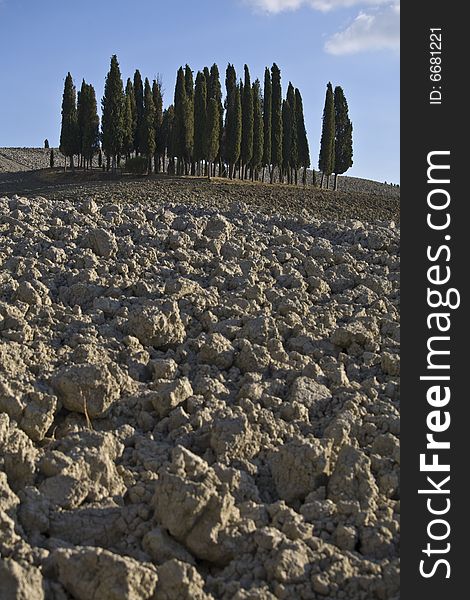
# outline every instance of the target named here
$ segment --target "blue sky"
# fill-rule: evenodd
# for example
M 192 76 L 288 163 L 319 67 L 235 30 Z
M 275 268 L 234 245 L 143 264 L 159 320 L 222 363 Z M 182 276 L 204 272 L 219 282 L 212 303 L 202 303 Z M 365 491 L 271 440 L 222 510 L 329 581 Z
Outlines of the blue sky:
M 144 77 L 162 76 L 166 106 L 172 101 L 176 69 L 187 62 L 196 71 L 217 61 L 223 81 L 227 62 L 233 62 L 240 76 L 246 61 L 253 77 L 263 79 L 264 67 L 276 62 L 281 69 L 284 92 L 290 80 L 302 93 L 313 164 L 317 163 L 323 105 L 327 81 L 342 86 L 347 97 L 354 128 L 354 166 L 347 174 L 385 181 L 399 182 L 399 66 L 398 35 L 399 3 L 395 0 L 207 0 L 173 2 L 154 0 L 82 0 L 75 2 L 60 0 L 0 0 L 0 146 L 41 146 L 45 137 L 55 146 L 59 139 L 61 98 L 65 74 L 70 70 L 78 87 L 83 77 L 94 86 L 100 99 L 111 55 L 117 53 L 124 81 L 138 67 Z

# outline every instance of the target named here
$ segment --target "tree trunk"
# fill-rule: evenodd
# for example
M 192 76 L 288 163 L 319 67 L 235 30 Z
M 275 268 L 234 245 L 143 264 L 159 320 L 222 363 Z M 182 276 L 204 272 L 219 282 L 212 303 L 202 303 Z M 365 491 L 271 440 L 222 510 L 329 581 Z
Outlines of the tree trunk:
M 330 176 L 331 175 L 327 175 L 327 178 L 326 189 L 329 190 Z
M 338 175 L 336 172 L 334 175 L 334 191 L 337 191 L 337 179 Z
M 320 185 L 320 189 L 323 189 L 323 182 L 324 178 L 324 174 L 322 171 L 321 176 Z
M 271 185 L 274 181 L 274 165 L 273 165 L 269 167 L 270 179 L 270 180 Z

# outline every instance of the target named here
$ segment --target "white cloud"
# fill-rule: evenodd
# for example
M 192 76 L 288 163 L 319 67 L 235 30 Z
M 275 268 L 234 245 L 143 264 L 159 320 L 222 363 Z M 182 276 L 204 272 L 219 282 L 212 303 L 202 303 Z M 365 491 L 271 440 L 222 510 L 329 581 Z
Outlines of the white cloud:
M 282 12 L 296 10 L 304 6 L 308 6 L 317 11 L 326 12 L 338 9 L 357 6 L 363 8 L 349 26 L 331 36 L 325 44 L 325 49 L 329 54 L 338 55 L 356 53 L 369 50 L 380 50 L 384 49 L 397 51 L 399 47 L 400 9 L 399 0 L 244 0 L 244 2 L 259 11 L 269 14 L 277 14 Z
M 347 28 L 333 35 L 325 44 L 325 50 L 329 53 L 335 55 L 341 55 L 373 50 L 399 50 L 400 39 L 399 35 L 400 27 L 400 7 L 398 3 L 394 3 L 379 9 L 368 12 L 361 12 Z
M 350 7 L 360 5 L 376 6 L 390 3 L 390 0 L 245 0 L 246 3 L 251 5 L 255 8 L 270 13 L 277 13 L 289 10 L 295 10 L 303 6 L 310 6 L 317 10 L 325 12 L 339 8 Z

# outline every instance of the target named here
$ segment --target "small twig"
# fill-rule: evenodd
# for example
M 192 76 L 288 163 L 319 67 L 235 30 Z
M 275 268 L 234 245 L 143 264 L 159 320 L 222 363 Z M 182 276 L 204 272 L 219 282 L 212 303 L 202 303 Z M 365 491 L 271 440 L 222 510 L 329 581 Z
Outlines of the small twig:
M 91 431 L 93 428 L 92 423 L 89 416 L 87 408 L 86 398 L 85 397 L 83 403 L 84 413 L 88 427 Z

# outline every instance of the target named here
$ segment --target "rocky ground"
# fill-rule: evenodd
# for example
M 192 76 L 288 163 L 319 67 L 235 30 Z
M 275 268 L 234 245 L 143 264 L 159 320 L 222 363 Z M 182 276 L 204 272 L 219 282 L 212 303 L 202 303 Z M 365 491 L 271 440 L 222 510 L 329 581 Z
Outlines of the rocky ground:
M 0 196 L 0 550 L 0 585 L 3 599 L 249 600 L 296 599 L 389 600 L 398 598 L 399 436 L 399 252 L 398 201 L 384 196 L 309 195 L 266 186 L 255 203 L 255 186 L 246 187 L 241 203 L 241 185 L 147 181 L 49 186 L 47 197 Z

